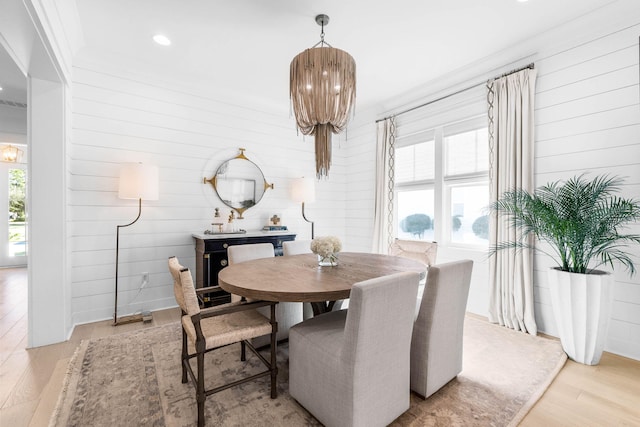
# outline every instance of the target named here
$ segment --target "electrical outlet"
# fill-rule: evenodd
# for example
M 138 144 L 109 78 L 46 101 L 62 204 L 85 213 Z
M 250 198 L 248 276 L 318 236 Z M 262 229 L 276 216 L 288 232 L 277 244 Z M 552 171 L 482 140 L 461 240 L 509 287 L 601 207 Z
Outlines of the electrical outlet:
M 142 275 L 142 283 L 141 287 L 142 287 L 149 283 L 149 273 L 147 272 L 143 272 Z

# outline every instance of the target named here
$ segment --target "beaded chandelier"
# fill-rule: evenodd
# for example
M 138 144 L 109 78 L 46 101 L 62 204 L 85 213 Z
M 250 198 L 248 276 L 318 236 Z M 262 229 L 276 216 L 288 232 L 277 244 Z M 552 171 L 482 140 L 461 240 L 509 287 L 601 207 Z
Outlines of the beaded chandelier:
M 314 19 L 322 28 L 320 42 L 294 57 L 290 66 L 290 97 L 298 129 L 305 135 L 315 135 L 316 174 L 318 178 L 327 177 L 331 163 L 331 147 L 332 133 L 338 134 L 345 130 L 353 110 L 356 92 L 356 67 L 354 59 L 345 51 L 332 47 L 324 41 L 324 26 L 328 24 L 330 18 L 326 15 L 319 15 Z

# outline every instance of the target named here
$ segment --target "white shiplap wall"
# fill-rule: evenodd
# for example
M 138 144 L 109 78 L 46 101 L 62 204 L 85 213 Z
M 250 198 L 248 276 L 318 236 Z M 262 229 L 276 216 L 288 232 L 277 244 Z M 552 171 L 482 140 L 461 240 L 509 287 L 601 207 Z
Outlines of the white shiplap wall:
M 592 176 L 599 173 L 608 173 L 627 177 L 622 196 L 640 199 L 640 127 L 638 38 L 640 34 L 640 21 L 629 23 L 628 16 L 621 25 L 595 30 L 591 25 L 578 37 L 571 33 L 572 42 L 565 42 L 567 34 L 558 29 L 563 38 L 545 34 L 536 47 L 535 39 L 529 42 L 539 53 L 528 57 L 535 61 L 538 74 L 536 91 L 535 180 L 537 186 L 556 179 L 566 179 L 578 173 L 590 171 Z M 386 112 L 362 114 L 350 128 L 351 135 L 356 135 L 348 150 L 355 176 L 350 174 L 347 209 L 347 229 L 350 244 L 362 250 L 370 250 L 373 211 L 362 208 L 373 206 L 375 154 L 375 119 Z M 630 278 L 621 268 L 615 272 L 616 280 L 614 302 L 606 350 L 640 360 L 640 274 Z M 438 263 L 467 257 L 475 260 L 468 310 L 483 315 L 487 314 L 488 303 L 486 254 L 440 245 Z M 536 317 L 540 331 L 555 335 L 556 331 L 546 283 L 546 268 L 554 264 L 546 258 L 535 256 L 535 287 Z M 640 248 L 634 247 L 632 251 L 640 266 Z M 518 51 L 512 58 L 505 58 L 505 63 L 524 55 Z M 635 224 L 631 230 L 639 234 L 640 224 Z M 425 100 L 437 98 L 433 93 L 425 95 Z M 578 23 L 572 23 L 572 28 L 579 28 Z
M 556 48 L 541 51 L 536 63 L 539 73 L 536 87 L 535 128 L 535 179 L 537 187 L 558 179 L 566 179 L 583 172 L 588 172 L 590 177 L 605 173 L 627 178 L 620 194 L 625 197 L 640 199 L 640 148 L 639 53 L 640 19 L 634 24 L 596 34 Z M 606 350 L 640 360 L 640 275 L 630 277 L 620 266 L 615 273 L 614 300 Z M 553 335 L 557 334 L 550 303 L 546 272 L 553 262 L 538 255 L 535 260 L 535 284 L 536 318 L 542 331 Z M 640 247 L 629 248 L 636 260 L 640 260 Z M 632 226 L 632 231 L 640 234 L 640 223 Z
M 263 169 L 267 181 L 275 184 L 275 190 L 268 190 L 258 206 L 247 211 L 239 226 L 248 230 L 257 230 L 267 223 L 268 218 L 276 212 L 299 238 L 310 239 L 310 226 L 301 219 L 300 206 L 289 200 L 291 179 L 314 174 L 313 139 L 296 135 L 294 119 L 289 116 L 286 93 L 282 108 L 276 110 L 227 99 L 223 102 L 199 89 L 135 74 L 92 59 L 83 61 L 82 56 L 73 63 L 72 138 L 68 154 L 70 163 L 68 218 L 70 258 L 71 310 L 75 324 L 109 318 L 113 312 L 116 225 L 130 223 L 137 214 L 137 201 L 117 199 L 119 167 L 121 163 L 138 161 L 158 165 L 160 172 L 160 195 L 157 201 L 143 201 L 142 216 L 135 225 L 121 229 L 119 272 L 119 311 L 122 315 L 142 310 L 153 310 L 176 305 L 166 263 L 168 257 L 175 254 L 188 268 L 195 269 L 194 243 L 190 233 L 201 232 L 211 226 L 215 206 L 228 214 L 228 210 L 218 199 L 210 185 L 202 183 L 203 176 L 210 178 L 223 160 L 236 156 L 239 147 L 246 148 L 246 155 Z M 346 179 L 344 150 L 336 145 L 330 179 L 317 184 L 317 202 L 307 206 L 307 216 L 316 221 L 316 234 L 334 234 L 345 238 L 344 187 Z M 137 296 L 143 272 L 149 272 L 150 282 Z

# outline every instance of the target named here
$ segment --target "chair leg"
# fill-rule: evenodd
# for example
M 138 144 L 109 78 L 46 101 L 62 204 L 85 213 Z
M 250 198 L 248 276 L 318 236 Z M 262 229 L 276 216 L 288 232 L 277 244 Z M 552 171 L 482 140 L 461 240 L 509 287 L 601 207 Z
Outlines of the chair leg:
M 272 326 L 271 341 L 270 345 L 271 353 L 270 363 L 271 387 L 271 398 L 273 399 L 277 398 L 277 373 L 278 373 L 276 356 L 277 350 L 277 323 L 275 315 L 275 305 L 271 305 L 271 317 L 270 322 Z
M 196 359 L 197 357 L 197 368 L 198 372 L 197 379 L 197 398 L 198 420 L 198 427 L 204 427 L 205 423 L 204 408 L 205 399 L 206 399 L 204 383 L 204 353 L 198 353 Z
M 188 379 L 187 378 L 187 369 L 185 365 L 185 362 L 189 363 L 188 362 L 187 345 L 187 337 L 186 333 L 184 329 L 182 329 L 182 352 L 181 356 L 182 376 L 182 384 L 187 383 Z
M 241 342 L 241 361 L 245 361 L 246 359 L 246 345 L 244 340 L 242 341 Z

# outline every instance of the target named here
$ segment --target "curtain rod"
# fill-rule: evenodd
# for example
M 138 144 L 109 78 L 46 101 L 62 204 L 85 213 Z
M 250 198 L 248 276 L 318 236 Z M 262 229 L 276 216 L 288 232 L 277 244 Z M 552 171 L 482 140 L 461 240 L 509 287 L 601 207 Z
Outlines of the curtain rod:
M 507 72 L 495 77 L 459 90 L 457 91 L 419 105 L 412 107 L 397 113 L 377 120 L 374 122 L 376 123 L 401 115 L 443 100 L 467 91 L 477 87 L 481 85 L 485 84 L 490 81 L 505 77 L 512 74 L 519 72 L 525 69 L 534 69 L 535 67 L 534 62 L 527 65 Z

